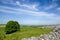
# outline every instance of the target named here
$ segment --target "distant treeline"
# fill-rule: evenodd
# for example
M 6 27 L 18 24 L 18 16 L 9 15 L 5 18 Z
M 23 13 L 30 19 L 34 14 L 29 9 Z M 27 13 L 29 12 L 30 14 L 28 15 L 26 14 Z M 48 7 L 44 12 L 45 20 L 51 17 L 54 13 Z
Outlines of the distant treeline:
M 19 27 L 45 27 L 42 25 L 22 25 Z
M 7 24 L 0 24 L 0 26 L 5 26 Z
M 1 25 L 6 25 L 4 24 L 0 24 Z

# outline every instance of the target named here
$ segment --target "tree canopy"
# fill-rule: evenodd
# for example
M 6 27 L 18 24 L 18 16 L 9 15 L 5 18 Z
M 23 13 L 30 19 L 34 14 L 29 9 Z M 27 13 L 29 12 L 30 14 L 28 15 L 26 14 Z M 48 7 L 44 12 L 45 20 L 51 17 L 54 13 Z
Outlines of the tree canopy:
M 20 26 L 18 22 L 16 21 L 8 21 L 5 28 L 6 34 L 9 34 L 20 30 Z

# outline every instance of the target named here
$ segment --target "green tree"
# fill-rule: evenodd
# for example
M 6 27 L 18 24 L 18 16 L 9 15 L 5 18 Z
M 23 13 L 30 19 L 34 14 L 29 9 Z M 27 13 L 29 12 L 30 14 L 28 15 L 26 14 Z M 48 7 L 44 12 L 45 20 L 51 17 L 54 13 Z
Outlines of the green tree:
M 18 22 L 16 21 L 8 21 L 5 28 L 6 34 L 9 34 L 20 30 L 20 26 Z

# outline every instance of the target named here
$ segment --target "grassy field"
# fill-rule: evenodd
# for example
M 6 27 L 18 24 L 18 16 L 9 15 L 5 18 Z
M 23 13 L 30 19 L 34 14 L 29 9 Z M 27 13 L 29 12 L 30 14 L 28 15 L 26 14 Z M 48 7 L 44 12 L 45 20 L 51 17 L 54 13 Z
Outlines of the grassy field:
M 50 28 L 44 28 L 32 27 L 24 27 L 20 28 L 20 31 L 7 35 L 5 34 L 4 29 L 4 27 L 0 27 L 0 33 L 1 35 L 0 36 L 2 36 L 4 40 L 21 40 L 23 38 L 28 38 L 32 36 L 40 36 L 42 34 L 46 34 L 52 31 L 54 29 Z M 3 35 L 6 35 L 6 37 L 4 39 Z

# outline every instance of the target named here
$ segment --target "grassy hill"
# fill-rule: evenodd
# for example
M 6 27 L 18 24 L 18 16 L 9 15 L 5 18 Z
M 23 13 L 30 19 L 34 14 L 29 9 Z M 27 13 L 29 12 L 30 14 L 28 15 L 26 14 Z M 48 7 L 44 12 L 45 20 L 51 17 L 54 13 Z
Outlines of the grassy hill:
M 32 36 L 40 36 L 42 34 L 46 34 L 51 32 L 52 31 L 54 30 L 51 28 L 45 28 L 39 27 L 41 28 L 35 27 L 24 27 L 20 28 L 20 31 L 7 35 L 6 35 L 4 31 L 4 27 L 0 27 L 0 33 L 4 40 L 21 40 L 23 38 L 28 38 Z M 3 37 L 5 34 L 5 38 Z

